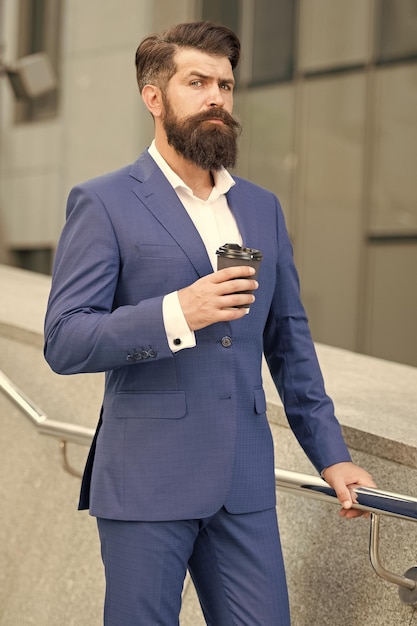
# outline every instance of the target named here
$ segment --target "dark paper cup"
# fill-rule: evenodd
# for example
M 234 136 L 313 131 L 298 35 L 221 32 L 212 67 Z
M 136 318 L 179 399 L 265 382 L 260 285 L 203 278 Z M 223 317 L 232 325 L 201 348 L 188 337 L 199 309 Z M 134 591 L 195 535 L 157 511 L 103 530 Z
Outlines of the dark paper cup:
M 251 248 L 242 247 L 238 244 L 223 244 L 216 252 L 218 258 L 217 261 L 217 268 L 218 270 L 230 267 L 243 265 L 253 267 L 255 270 L 255 274 L 247 278 L 257 279 L 259 268 L 263 257 L 262 253 L 258 250 Z M 249 308 L 249 305 L 240 305 L 234 308 Z M 253 291 L 246 291 L 238 293 L 253 293 Z

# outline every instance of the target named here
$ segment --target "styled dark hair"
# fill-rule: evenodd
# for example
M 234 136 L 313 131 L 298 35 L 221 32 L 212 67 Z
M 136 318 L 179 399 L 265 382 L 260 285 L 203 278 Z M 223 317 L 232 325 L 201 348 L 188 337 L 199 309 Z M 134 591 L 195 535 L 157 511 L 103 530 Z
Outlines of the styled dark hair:
M 141 93 L 146 84 L 151 84 L 163 88 L 176 71 L 174 56 L 177 51 L 183 48 L 193 48 L 209 54 L 228 58 L 233 70 L 237 66 L 240 55 L 240 41 L 232 30 L 222 25 L 206 21 L 185 23 L 173 26 L 161 34 L 151 35 L 142 40 L 137 49 L 135 59 L 138 86 Z

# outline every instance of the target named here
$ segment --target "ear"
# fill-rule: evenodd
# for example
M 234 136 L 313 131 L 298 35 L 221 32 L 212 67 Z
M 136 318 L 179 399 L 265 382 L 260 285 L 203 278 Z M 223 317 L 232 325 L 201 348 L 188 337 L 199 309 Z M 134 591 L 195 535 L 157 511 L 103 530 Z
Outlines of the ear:
M 154 118 L 161 117 L 163 111 L 163 107 L 161 90 L 157 87 L 153 85 L 149 84 L 143 88 L 142 93 L 142 98 L 147 108 Z

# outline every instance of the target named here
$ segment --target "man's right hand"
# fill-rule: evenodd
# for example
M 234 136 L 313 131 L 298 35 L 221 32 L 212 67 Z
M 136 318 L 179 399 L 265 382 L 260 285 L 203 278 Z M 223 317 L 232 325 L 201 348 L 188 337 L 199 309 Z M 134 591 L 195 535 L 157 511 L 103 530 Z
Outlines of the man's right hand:
M 217 322 L 222 322 L 236 320 L 244 317 L 247 312 L 246 308 L 232 308 L 243 305 L 248 307 L 256 300 L 253 294 L 237 293 L 244 291 L 255 291 L 258 287 L 257 281 L 248 277 L 254 274 L 255 270 L 248 266 L 237 266 L 219 270 L 200 279 L 188 286 L 178 291 L 178 298 L 190 330 L 195 331 Z

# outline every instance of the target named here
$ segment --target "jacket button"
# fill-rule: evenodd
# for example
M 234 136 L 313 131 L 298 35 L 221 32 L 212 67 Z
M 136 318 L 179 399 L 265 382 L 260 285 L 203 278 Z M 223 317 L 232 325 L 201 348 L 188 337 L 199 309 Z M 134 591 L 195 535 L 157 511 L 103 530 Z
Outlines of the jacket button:
M 135 360 L 135 356 L 131 354 L 129 354 L 126 356 L 126 360 L 130 362 L 136 361 Z
M 225 348 L 229 348 L 232 344 L 232 339 L 228 336 L 226 336 L 221 339 L 221 345 Z

